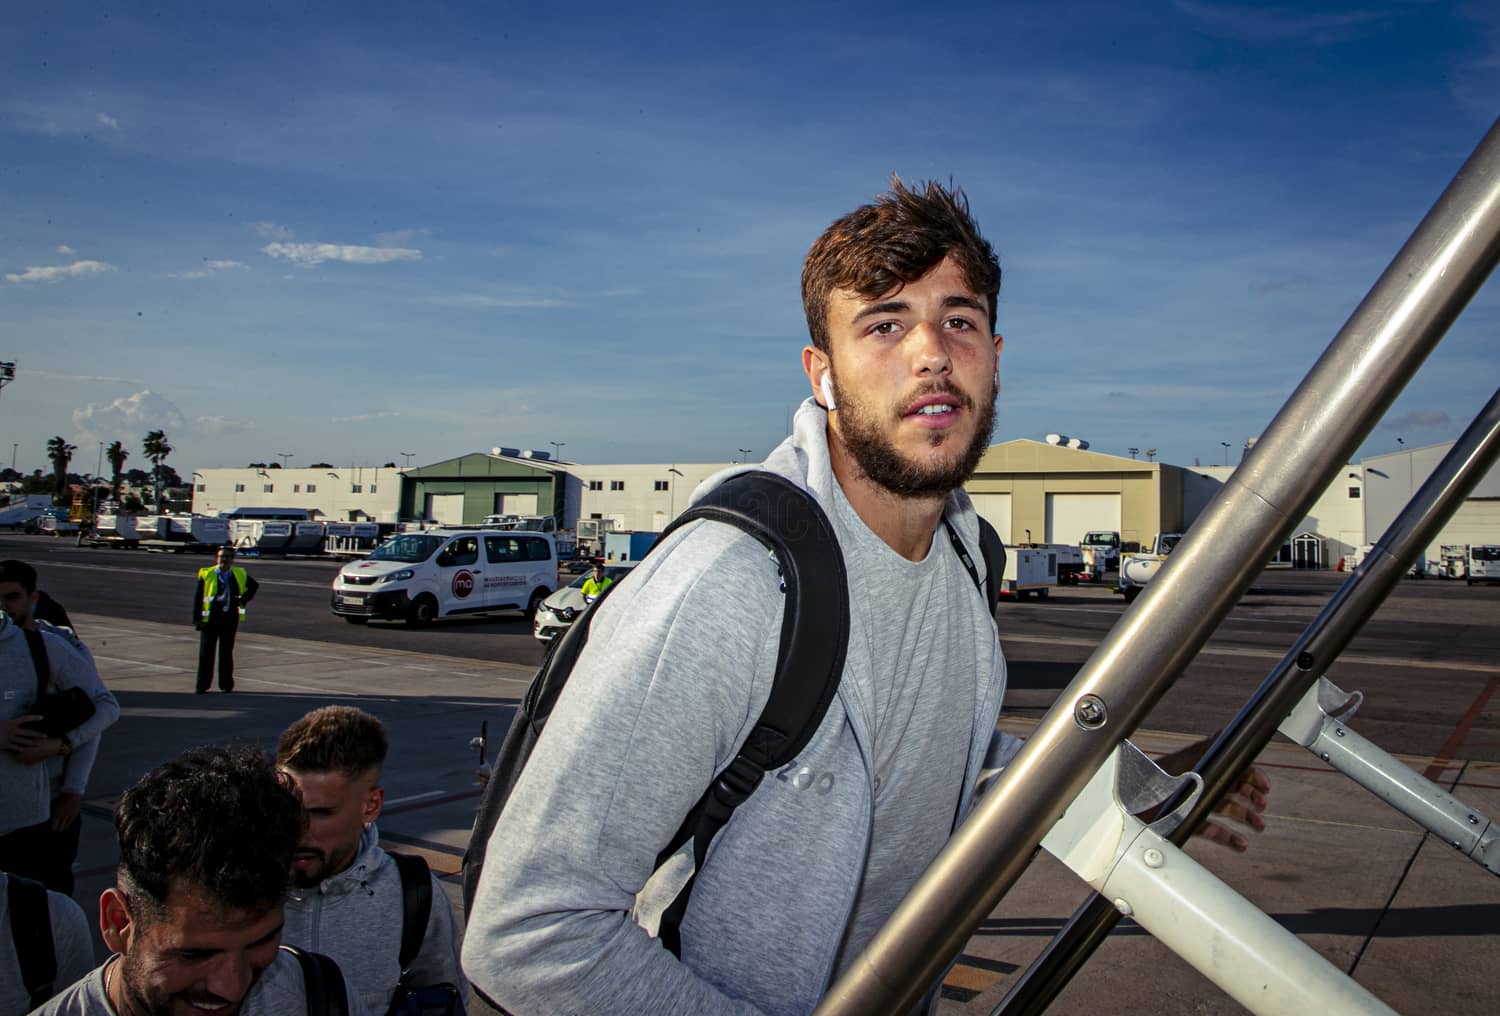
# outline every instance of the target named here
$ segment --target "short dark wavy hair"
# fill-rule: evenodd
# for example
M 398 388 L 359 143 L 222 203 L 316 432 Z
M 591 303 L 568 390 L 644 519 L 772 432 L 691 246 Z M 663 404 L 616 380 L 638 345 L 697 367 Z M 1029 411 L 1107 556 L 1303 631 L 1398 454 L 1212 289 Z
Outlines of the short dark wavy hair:
M 35 568 L 26 562 L 14 559 L 0 561 L 0 582 L 15 582 L 21 585 L 23 589 L 28 595 L 36 591 L 38 578 Z
M 273 905 L 285 895 L 293 854 L 306 823 L 299 800 L 278 776 L 270 758 L 252 749 L 194 748 L 148 773 L 124 794 L 115 810 L 114 823 L 120 851 L 119 874 L 123 889 L 146 910 L 160 912 L 174 883 L 185 883 L 231 909 L 252 909 Z
M 353 707 L 332 705 L 312 711 L 291 724 L 279 738 L 276 760 L 279 767 L 305 773 L 336 773 L 351 778 L 382 767 L 388 752 L 388 742 L 383 726 L 375 716 Z
M 805 259 L 802 276 L 802 295 L 810 339 L 816 348 L 829 354 L 828 305 L 834 289 L 850 290 L 869 300 L 922 278 L 945 258 L 952 256 L 973 291 L 988 298 L 990 331 L 994 333 L 1002 271 L 994 251 L 972 218 L 965 193 L 956 186 L 946 187 L 932 180 L 909 188 L 899 177 L 892 176 L 891 191 L 835 221 L 819 236 Z

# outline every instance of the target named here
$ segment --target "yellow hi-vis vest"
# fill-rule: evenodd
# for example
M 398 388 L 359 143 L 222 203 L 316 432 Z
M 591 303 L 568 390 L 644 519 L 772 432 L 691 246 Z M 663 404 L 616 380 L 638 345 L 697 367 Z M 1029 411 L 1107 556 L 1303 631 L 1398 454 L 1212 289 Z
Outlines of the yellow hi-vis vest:
M 203 598 L 200 608 L 201 621 L 207 622 L 210 616 L 211 606 L 219 593 L 218 572 L 217 565 L 198 570 L 198 577 L 203 583 Z M 232 565 L 231 572 L 239 589 L 238 612 L 240 619 L 244 618 L 246 611 L 243 598 L 248 584 L 248 577 L 245 568 Z

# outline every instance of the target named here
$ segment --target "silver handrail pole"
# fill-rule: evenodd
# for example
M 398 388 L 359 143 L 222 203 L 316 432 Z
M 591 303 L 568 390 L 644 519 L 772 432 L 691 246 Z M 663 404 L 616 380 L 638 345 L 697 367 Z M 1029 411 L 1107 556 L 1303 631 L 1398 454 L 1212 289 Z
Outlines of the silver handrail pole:
M 905 1012 L 917 1001 L 1024 870 L 1042 838 L 1112 750 L 1133 730 L 1196 654 L 1266 562 L 1376 423 L 1500 259 L 1500 125 L 1497 121 L 1218 495 L 1214 498 L 1143 595 L 1112 630 L 1007 767 L 866 949 L 831 989 L 816 1011 L 823 1016 Z
M 1293 644 L 1194 767 L 1204 780 L 1203 790 L 1169 840 L 1182 845 L 1270 740 L 1277 729 L 1394 589 L 1419 553 L 1432 541 L 1500 456 L 1500 391 L 1496 392 L 1354 571 Z M 1095 893 L 1080 907 L 1043 951 L 1013 983 L 992 1013 L 1041 1014 L 1104 940 L 1121 916 L 1111 902 Z

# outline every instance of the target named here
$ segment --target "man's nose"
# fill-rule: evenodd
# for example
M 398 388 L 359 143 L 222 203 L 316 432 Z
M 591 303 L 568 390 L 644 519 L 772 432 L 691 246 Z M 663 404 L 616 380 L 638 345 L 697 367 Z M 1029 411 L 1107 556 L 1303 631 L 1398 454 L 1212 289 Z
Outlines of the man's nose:
M 909 332 L 908 341 L 911 348 L 912 371 L 917 374 L 950 374 L 952 368 L 947 339 L 940 325 L 932 322 L 920 322 Z
M 224 953 L 212 966 L 204 986 L 207 992 L 220 999 L 232 1003 L 241 1001 L 248 992 L 255 979 L 256 971 L 246 954 Z

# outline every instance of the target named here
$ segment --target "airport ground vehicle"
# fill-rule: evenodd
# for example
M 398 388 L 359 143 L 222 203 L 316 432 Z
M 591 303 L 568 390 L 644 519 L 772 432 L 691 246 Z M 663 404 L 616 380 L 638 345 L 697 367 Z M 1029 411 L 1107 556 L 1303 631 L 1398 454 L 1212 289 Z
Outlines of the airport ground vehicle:
M 535 612 L 533 623 L 533 636 L 545 643 L 550 642 L 565 631 L 582 612 L 588 604 L 582 592 L 582 585 L 591 577 L 591 570 L 580 575 L 572 582 L 548 596 Z M 633 562 L 625 564 L 613 564 L 605 566 L 605 577 L 617 582 L 635 566 Z
M 1465 580 L 1470 585 L 1480 582 L 1500 582 L 1500 545 L 1476 545 L 1469 548 Z
M 1160 569 L 1167 556 L 1182 538 L 1182 533 L 1160 533 L 1154 538 L 1146 551 L 1140 553 L 1125 555 L 1120 560 L 1117 590 L 1131 603 Z
M 413 626 L 423 626 L 443 617 L 516 610 L 531 616 L 558 584 L 558 558 L 552 534 L 486 530 L 440 529 L 398 534 L 360 560 L 344 565 L 332 584 L 331 611 L 357 625 L 373 619 L 402 620 Z
M 1055 549 L 1020 546 L 1007 546 L 1006 551 L 1006 562 L 999 591 L 1001 597 L 1009 597 L 1018 600 L 1034 597 L 1046 598 L 1050 588 L 1058 583 L 1058 555 Z
M 1084 560 L 1084 571 L 1081 577 L 1087 581 L 1100 581 L 1104 572 L 1118 569 L 1122 544 L 1119 531 L 1090 531 L 1085 534 L 1080 545 Z

